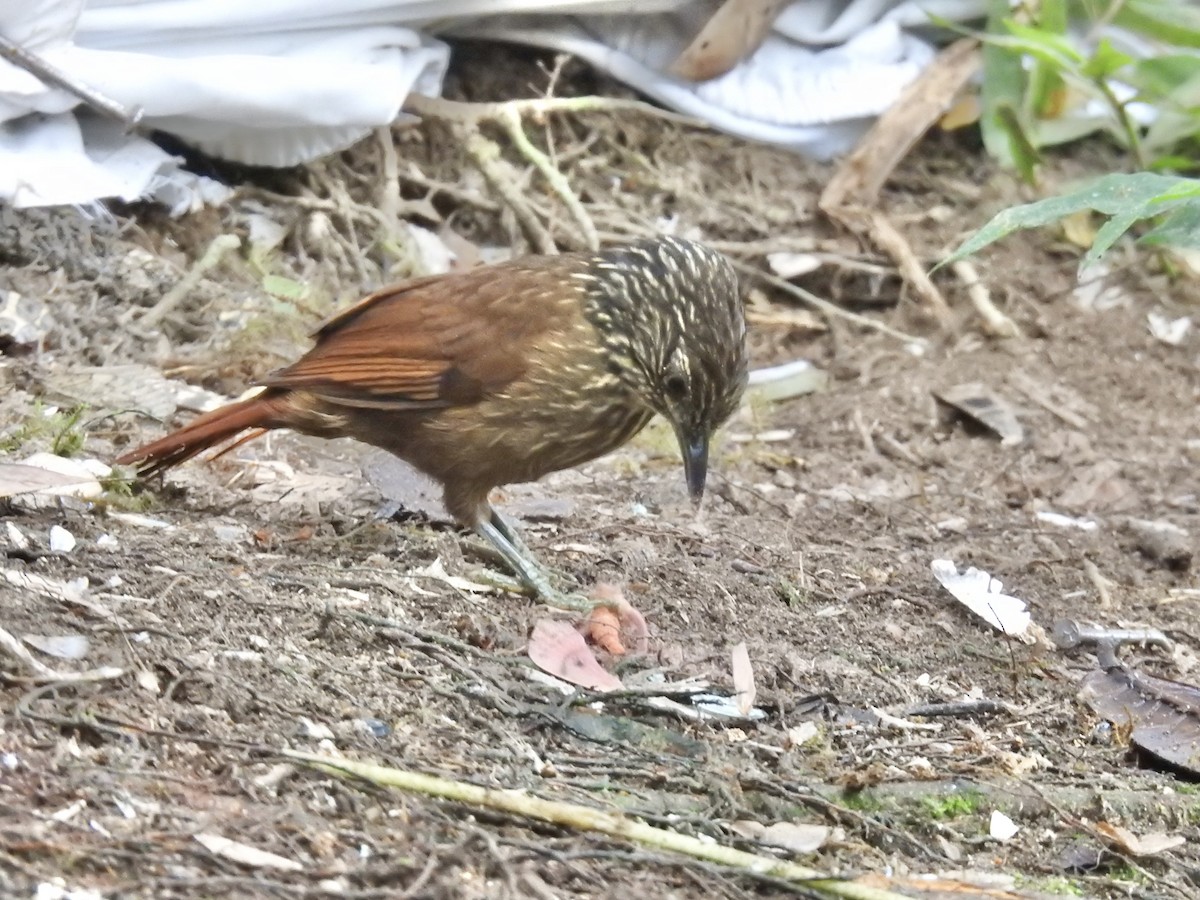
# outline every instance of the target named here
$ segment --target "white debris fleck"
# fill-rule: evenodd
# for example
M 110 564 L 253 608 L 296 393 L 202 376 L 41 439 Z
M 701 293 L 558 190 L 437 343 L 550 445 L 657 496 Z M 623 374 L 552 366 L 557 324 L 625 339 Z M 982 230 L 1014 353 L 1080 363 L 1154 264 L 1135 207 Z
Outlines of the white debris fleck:
M 1179 346 L 1183 341 L 1191 326 L 1191 319 L 1187 316 L 1171 319 L 1160 313 L 1152 311 L 1148 315 L 1148 324 L 1151 335 L 1161 342 L 1173 346 Z
M 1062 514 L 1049 511 L 1038 511 L 1035 518 L 1041 522 L 1063 528 L 1073 528 L 1089 532 L 1093 532 L 1098 529 L 1098 525 L 1094 520 L 1072 517 Z
M 59 553 L 70 553 L 77 545 L 77 541 L 73 534 L 63 526 L 57 525 L 53 525 L 50 530 L 49 539 L 49 545 L 52 552 Z
M 998 841 L 1008 841 L 1018 833 L 1019 827 L 1010 817 L 998 810 L 994 810 L 991 814 L 989 833 L 992 838 Z

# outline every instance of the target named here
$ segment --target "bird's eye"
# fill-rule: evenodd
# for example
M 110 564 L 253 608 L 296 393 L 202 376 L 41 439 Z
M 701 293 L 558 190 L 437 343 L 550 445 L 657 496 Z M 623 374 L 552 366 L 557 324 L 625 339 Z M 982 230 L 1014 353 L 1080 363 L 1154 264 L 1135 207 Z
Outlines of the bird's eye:
M 687 380 L 683 375 L 677 374 L 668 375 L 664 382 L 664 387 L 667 397 L 675 402 L 683 399 L 687 396 L 689 389 Z

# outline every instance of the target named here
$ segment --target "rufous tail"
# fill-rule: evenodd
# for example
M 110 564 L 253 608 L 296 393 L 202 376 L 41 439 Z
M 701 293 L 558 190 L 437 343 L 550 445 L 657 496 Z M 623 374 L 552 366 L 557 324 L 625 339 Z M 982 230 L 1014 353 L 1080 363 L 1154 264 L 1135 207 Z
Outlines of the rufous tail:
M 123 454 L 115 462 L 123 465 L 138 464 L 139 475 L 148 476 L 175 466 L 236 437 L 243 432 L 253 429 L 251 434 L 225 448 L 222 453 L 273 428 L 286 427 L 289 406 L 285 392 L 268 390 L 256 396 L 233 403 L 202 415 L 187 425 L 153 442 Z

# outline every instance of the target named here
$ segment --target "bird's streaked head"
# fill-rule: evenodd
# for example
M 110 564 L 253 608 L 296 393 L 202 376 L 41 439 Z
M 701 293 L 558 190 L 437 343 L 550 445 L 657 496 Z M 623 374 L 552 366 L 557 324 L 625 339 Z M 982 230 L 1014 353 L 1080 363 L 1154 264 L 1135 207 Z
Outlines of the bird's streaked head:
M 713 433 L 736 409 L 748 380 L 744 309 L 734 268 L 723 255 L 695 241 L 665 237 L 612 247 L 596 254 L 588 273 L 588 316 L 603 336 L 609 373 L 621 379 L 644 404 L 671 422 L 680 445 L 690 494 L 698 501 L 703 494 L 706 479 L 709 442 Z

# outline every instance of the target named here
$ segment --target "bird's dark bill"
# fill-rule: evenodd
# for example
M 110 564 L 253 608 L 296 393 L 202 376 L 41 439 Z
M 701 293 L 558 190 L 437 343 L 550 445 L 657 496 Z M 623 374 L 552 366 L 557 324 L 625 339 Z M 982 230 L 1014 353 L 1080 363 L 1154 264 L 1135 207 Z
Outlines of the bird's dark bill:
M 694 437 L 687 437 L 680 434 L 680 444 L 683 456 L 685 474 L 689 493 L 694 501 L 699 502 L 703 495 L 706 483 L 708 454 L 708 436 Z

